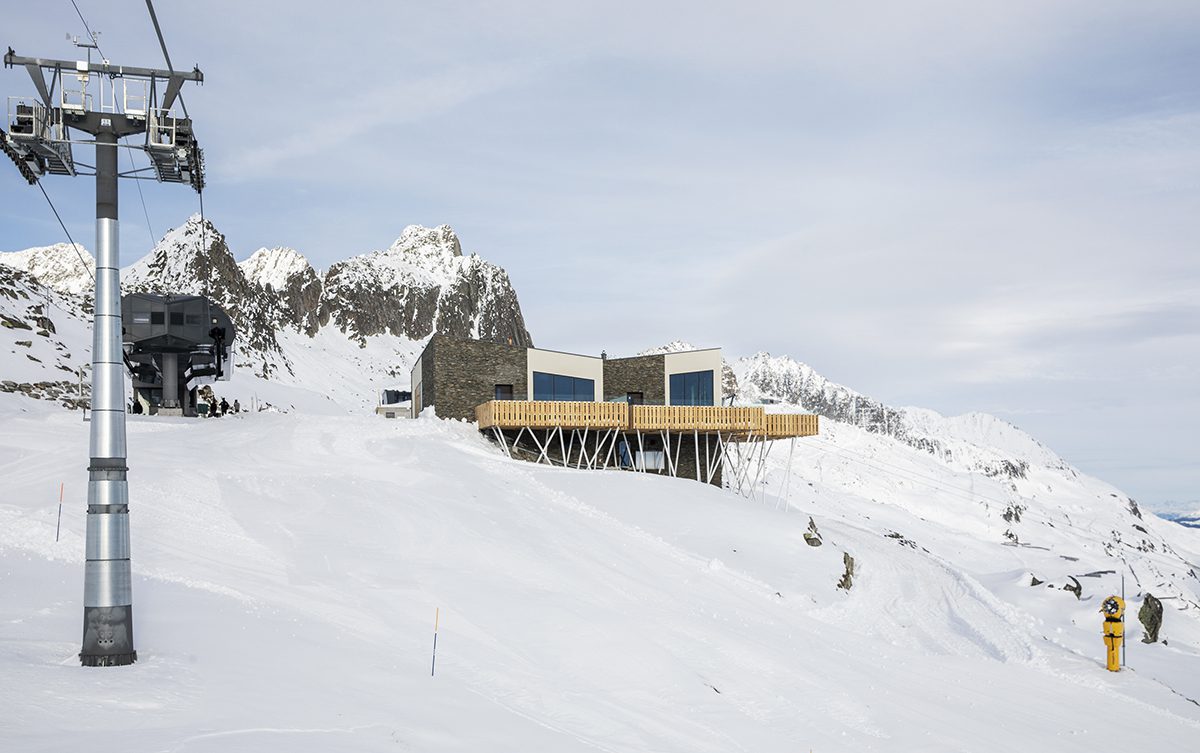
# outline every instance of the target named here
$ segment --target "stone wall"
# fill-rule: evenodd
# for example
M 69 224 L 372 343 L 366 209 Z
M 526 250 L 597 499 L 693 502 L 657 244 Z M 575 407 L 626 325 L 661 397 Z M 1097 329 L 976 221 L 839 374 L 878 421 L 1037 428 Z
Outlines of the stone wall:
M 461 340 L 435 335 L 431 340 L 422 358 L 422 407 L 434 404 L 439 417 L 475 420 L 475 407 L 495 398 L 495 384 L 512 384 L 514 400 L 525 400 L 528 394 L 526 356 L 526 348 L 473 340 Z
M 661 354 L 645 356 L 615 359 L 607 359 L 604 364 L 604 401 L 625 397 L 628 392 L 642 392 L 645 405 L 664 405 L 666 401 L 664 391 L 665 357 Z

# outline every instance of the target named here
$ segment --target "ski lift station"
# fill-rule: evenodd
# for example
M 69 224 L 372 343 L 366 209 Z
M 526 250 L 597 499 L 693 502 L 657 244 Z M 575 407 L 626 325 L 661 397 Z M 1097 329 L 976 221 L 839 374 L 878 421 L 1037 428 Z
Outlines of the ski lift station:
M 228 381 L 233 371 L 233 346 L 235 331 L 230 317 L 207 297 L 186 295 L 161 295 L 137 293 L 122 297 L 123 345 L 128 367 L 132 373 L 134 396 L 146 412 L 167 415 L 197 416 L 197 388 L 217 380 Z

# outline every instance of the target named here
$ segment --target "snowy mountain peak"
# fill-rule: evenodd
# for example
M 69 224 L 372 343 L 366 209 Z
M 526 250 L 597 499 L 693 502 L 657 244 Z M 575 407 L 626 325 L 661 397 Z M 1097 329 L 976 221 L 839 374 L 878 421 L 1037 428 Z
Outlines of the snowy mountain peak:
M 224 241 L 224 237 L 211 222 L 194 214 L 180 227 L 170 229 L 149 253 L 127 268 L 122 275 L 123 286 L 129 290 L 199 294 L 229 267 L 238 268 Z
M 681 340 L 674 340 L 664 345 L 655 347 L 639 352 L 639 356 L 664 354 L 671 353 L 685 352 L 697 350 L 695 346 L 688 342 Z
M 21 251 L 0 254 L 0 264 L 31 274 L 45 286 L 64 293 L 81 294 L 91 289 L 93 285 L 92 271 L 94 267 L 94 257 L 82 246 L 76 247 L 69 243 L 59 243 L 53 245 L 31 248 Z
M 269 286 L 276 291 L 286 288 L 293 278 L 308 271 L 314 271 L 311 265 L 305 257 L 294 249 L 287 247 L 264 248 L 257 249 L 247 260 L 238 264 L 248 281 L 264 287 Z
M 410 225 L 405 228 L 398 239 L 390 246 L 389 251 L 400 251 L 435 258 L 462 257 L 461 243 L 450 225 L 443 224 L 431 229 L 420 225 Z

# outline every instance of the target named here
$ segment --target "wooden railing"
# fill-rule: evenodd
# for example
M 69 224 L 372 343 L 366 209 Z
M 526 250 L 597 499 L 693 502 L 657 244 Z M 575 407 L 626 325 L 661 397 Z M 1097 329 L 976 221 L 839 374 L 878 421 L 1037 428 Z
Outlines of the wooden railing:
M 762 431 L 764 419 L 764 408 L 711 406 L 655 406 L 637 405 L 632 407 L 632 424 L 630 428 L 635 430 L 720 432 L 745 433 Z
M 794 437 L 813 436 L 818 435 L 818 416 L 814 414 L 765 414 L 765 435 L 768 439 Z
M 732 435 L 733 439 L 759 438 L 774 439 L 817 435 L 818 431 L 818 416 L 808 414 L 766 414 L 762 407 L 686 406 L 664 406 L 628 405 L 623 402 L 509 401 L 494 400 L 476 406 L 476 418 L 480 429 L 492 428 L 513 429 L 524 427 L 535 429 L 617 429 L 621 430 L 719 433 Z
M 491 427 L 508 428 L 591 428 L 595 429 L 616 428 L 620 429 L 628 427 L 628 405 L 624 403 L 577 402 L 557 401 L 512 401 L 494 400 L 477 406 L 476 415 L 480 430 Z

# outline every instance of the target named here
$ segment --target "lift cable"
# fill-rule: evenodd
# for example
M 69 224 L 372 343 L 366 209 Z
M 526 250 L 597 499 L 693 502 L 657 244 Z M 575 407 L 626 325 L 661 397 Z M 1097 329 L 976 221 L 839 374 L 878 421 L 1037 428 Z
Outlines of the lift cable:
M 202 282 L 202 295 L 208 296 L 208 278 L 211 274 L 208 261 L 205 220 L 204 214 L 203 193 L 202 187 L 197 189 L 199 200 L 201 232 L 201 252 L 205 261 L 205 273 Z M 151 0 L 146 0 L 146 5 L 168 69 L 171 73 L 175 73 L 169 54 L 153 4 Z M 190 118 L 182 92 L 180 92 L 178 97 L 186 118 Z
M 174 69 L 170 59 L 167 47 L 151 0 L 146 0 L 146 4 L 161 48 L 169 71 L 173 74 Z M 177 96 L 184 111 L 184 116 L 190 118 L 182 93 Z
M 82 265 L 94 282 L 95 278 L 90 265 L 85 260 L 78 246 L 74 240 L 50 198 L 39 180 L 36 183 L 44 196 L 64 232 L 71 243 Z
M 75 0 L 71 0 L 71 4 L 73 5 L 76 12 L 82 22 L 91 42 L 95 45 L 97 51 L 101 56 L 103 58 L 107 59 L 102 50 L 100 49 L 97 34 L 92 32 L 78 5 Z
M 147 229 L 150 235 L 150 241 L 152 249 L 157 241 L 157 237 L 153 230 L 151 221 L 142 189 L 139 181 L 135 181 L 147 226 Z M 136 167 L 131 151 L 126 151 L 132 169 Z

